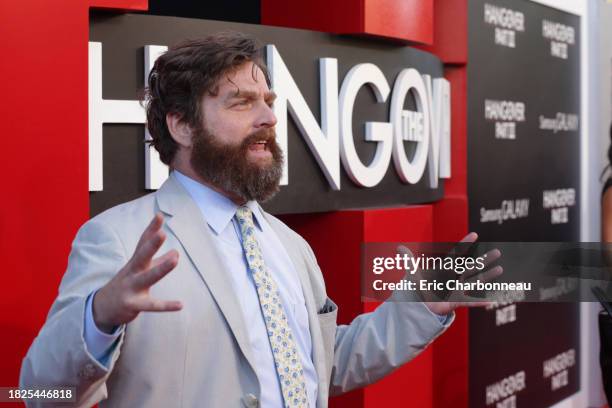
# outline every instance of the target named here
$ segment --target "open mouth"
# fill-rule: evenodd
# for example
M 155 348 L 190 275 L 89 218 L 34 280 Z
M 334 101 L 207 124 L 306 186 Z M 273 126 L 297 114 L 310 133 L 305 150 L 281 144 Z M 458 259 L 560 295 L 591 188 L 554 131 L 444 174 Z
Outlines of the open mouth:
M 267 145 L 267 141 L 256 141 L 258 142 L 251 143 L 249 146 L 249 150 L 256 151 L 264 151 L 269 150 Z

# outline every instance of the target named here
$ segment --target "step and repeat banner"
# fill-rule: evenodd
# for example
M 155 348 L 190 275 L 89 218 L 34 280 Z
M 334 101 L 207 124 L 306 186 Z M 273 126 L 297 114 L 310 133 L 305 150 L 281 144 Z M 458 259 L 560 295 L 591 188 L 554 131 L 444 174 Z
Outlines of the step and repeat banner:
M 470 0 L 469 5 L 468 112 L 468 186 L 470 230 L 478 232 L 482 241 L 579 241 L 580 115 L 580 17 L 525 0 Z M 503 408 L 518 407 L 547 407 L 579 391 L 579 322 L 579 303 L 520 303 L 518 297 L 488 308 L 470 310 L 469 349 L 469 407 Z

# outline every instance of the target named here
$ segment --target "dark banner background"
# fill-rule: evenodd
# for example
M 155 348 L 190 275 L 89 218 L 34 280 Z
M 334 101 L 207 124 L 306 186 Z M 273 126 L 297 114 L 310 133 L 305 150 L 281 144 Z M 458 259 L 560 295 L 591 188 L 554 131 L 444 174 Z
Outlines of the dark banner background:
M 579 17 L 524 0 L 470 0 L 469 5 L 468 123 L 468 188 L 470 229 L 477 232 L 483 241 L 579 241 L 579 224 L 580 130 L 554 132 L 539 129 L 539 117 L 553 118 L 559 112 L 580 115 L 580 21 Z M 515 394 L 517 407 L 547 407 L 578 391 L 580 364 L 579 349 L 580 304 L 574 303 L 530 304 L 501 305 L 492 310 L 476 309 L 470 311 L 469 398 L 471 407 L 495 407 L 486 403 L 486 388 L 522 370 L 526 376 L 526 387 Z M 485 119 L 485 99 L 524 102 L 526 109 L 525 122 L 517 122 L 515 140 L 495 139 L 495 122 Z M 495 27 L 484 22 L 484 3 L 523 12 L 525 31 L 515 31 L 515 49 L 495 44 Z M 574 27 L 575 43 L 568 46 L 568 59 L 562 59 L 551 56 L 550 41 L 542 36 L 542 23 L 544 19 Z M 574 189 L 576 203 L 568 208 L 568 223 L 551 224 L 551 209 L 543 209 L 543 190 Z M 575 363 L 568 371 L 567 384 L 553 391 L 550 378 L 543 378 L 543 362 L 571 349 L 575 350 Z M 481 209 L 499 209 L 503 200 L 529 199 L 528 215 L 523 218 L 508 219 L 502 222 L 481 223 Z M 498 313 L 515 315 L 504 323 L 496 325 Z
M 378 66 L 385 75 L 391 88 L 398 73 L 405 68 L 415 68 L 422 74 L 428 74 L 435 78 L 443 76 L 442 62 L 431 54 L 401 45 L 369 39 L 358 39 L 310 31 L 205 20 L 143 15 L 113 15 L 102 13 L 93 13 L 90 20 L 90 41 L 102 42 L 103 98 L 136 100 L 144 84 L 143 71 L 144 45 L 172 45 L 187 38 L 196 38 L 224 30 L 236 30 L 252 34 L 264 43 L 275 45 L 316 118 L 320 121 L 319 58 L 328 57 L 338 58 L 339 89 L 347 72 L 356 64 L 369 62 Z M 408 204 L 435 202 L 443 197 L 443 180 L 437 189 L 430 189 L 426 180 L 427 168 L 420 182 L 414 185 L 403 184 L 398 177 L 391 159 L 385 178 L 374 188 L 362 188 L 355 186 L 347 176 L 345 170 L 341 169 L 341 192 L 331 190 L 312 153 L 289 115 L 288 128 L 289 184 L 282 187 L 280 193 L 263 207 L 273 213 L 294 213 L 327 211 L 350 208 L 395 207 Z M 90 193 L 91 216 L 115 205 L 141 196 L 149 192 L 144 189 L 144 125 L 105 124 L 103 133 L 104 191 Z M 374 156 L 376 144 L 364 141 L 365 121 L 388 121 L 391 93 L 386 104 L 377 104 L 373 93 L 367 86 L 358 93 L 353 114 L 353 132 L 357 151 L 363 163 L 369 163 Z M 409 96 L 406 100 L 405 109 L 414 109 L 414 99 Z M 408 153 L 414 149 L 413 142 L 404 142 Z

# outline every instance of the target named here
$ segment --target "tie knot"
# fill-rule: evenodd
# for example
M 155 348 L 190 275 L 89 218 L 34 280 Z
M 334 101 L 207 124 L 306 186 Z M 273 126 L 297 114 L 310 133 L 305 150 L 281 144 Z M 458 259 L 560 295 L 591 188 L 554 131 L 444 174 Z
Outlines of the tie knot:
M 238 221 L 241 225 L 250 226 L 254 225 L 253 224 L 253 214 L 251 210 L 251 209 L 246 206 L 241 206 L 237 209 L 236 213 L 236 217 Z

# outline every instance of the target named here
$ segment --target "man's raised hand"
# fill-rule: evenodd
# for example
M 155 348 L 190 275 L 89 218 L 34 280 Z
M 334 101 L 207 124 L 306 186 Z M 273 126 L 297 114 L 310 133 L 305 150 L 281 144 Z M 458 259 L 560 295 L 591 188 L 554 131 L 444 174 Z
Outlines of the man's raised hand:
M 444 294 L 444 298 L 439 298 L 435 291 L 418 291 L 423 303 L 434 313 L 441 315 L 446 315 L 458 307 L 463 306 L 471 307 L 474 306 L 486 306 L 490 303 L 481 299 L 471 297 L 460 290 L 455 290 Z M 497 248 L 487 252 L 484 256 L 484 267 L 487 269 L 480 271 L 467 271 L 459 276 L 458 280 L 464 282 L 474 282 L 478 279 L 485 282 L 493 280 L 503 273 L 503 269 L 500 265 L 492 266 L 501 256 L 501 252 Z M 478 238 L 477 233 L 471 232 L 464 237 L 449 255 L 457 256 L 462 254 L 468 250 L 468 244 L 474 243 Z M 412 257 L 412 253 L 408 248 L 401 246 L 397 248 L 400 253 L 407 254 Z M 422 270 L 416 271 L 414 281 L 419 279 L 424 275 Z
M 177 250 L 171 250 L 156 259 L 152 258 L 166 239 L 166 235 L 161 228 L 163 224 L 163 216 L 158 212 L 142 234 L 132 257 L 120 271 L 104 286 L 96 292 L 93 302 L 93 316 L 97 327 L 110 334 L 115 327 L 129 322 L 135 319 L 141 311 L 162 312 L 182 310 L 182 305 L 180 301 L 159 300 L 151 297 L 149 291 L 150 287 L 160 280 L 176 267 L 179 256 Z

